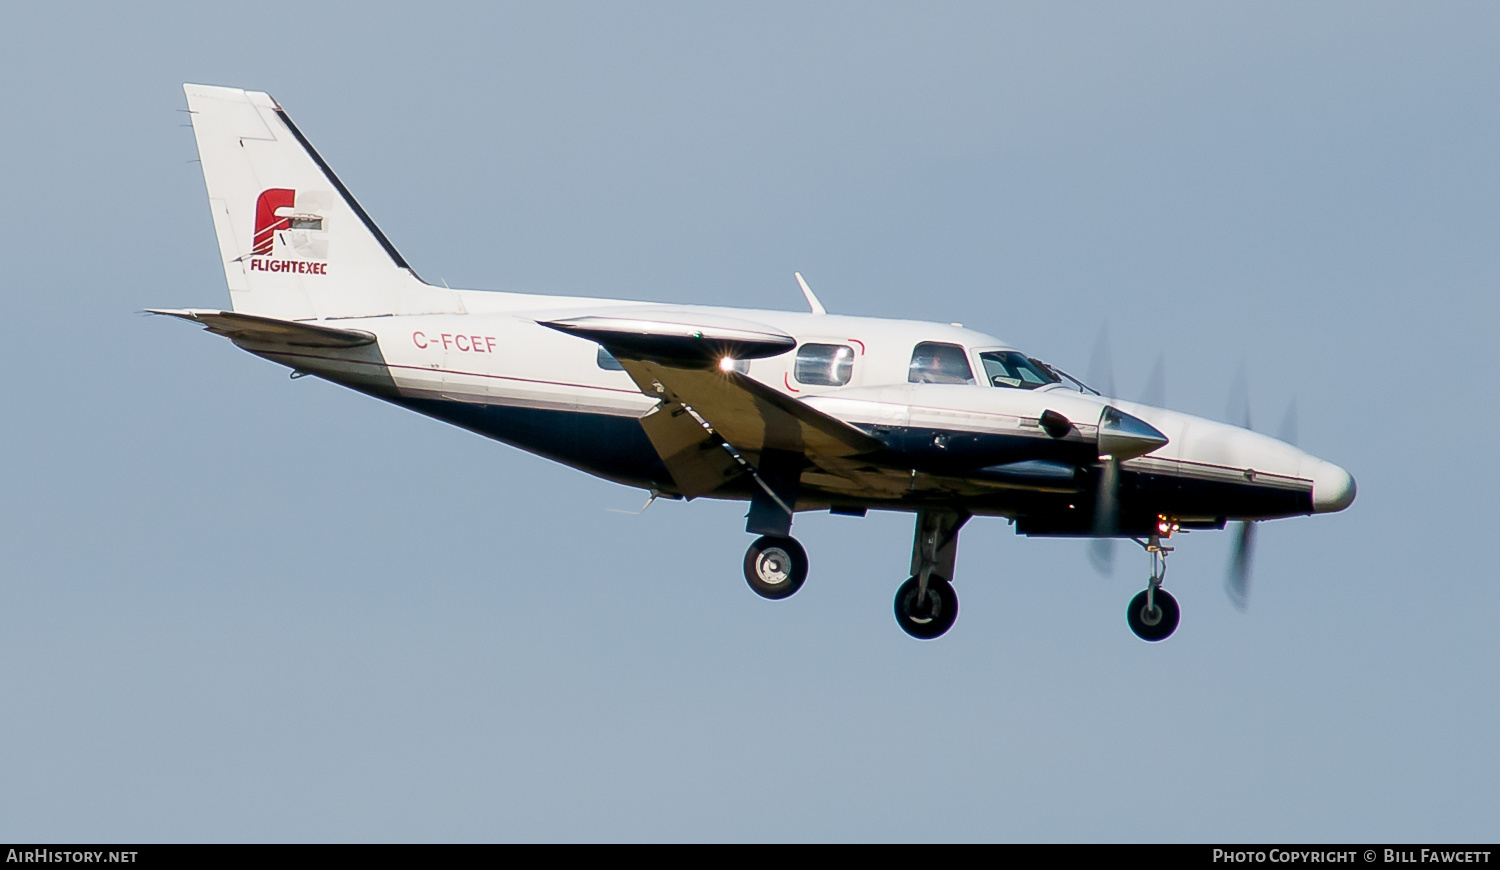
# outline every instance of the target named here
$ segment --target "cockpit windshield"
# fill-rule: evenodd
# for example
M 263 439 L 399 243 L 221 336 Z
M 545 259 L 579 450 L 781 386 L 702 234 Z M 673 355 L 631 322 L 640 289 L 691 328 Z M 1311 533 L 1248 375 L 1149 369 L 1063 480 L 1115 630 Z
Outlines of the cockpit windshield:
M 1055 385 L 1078 392 L 1094 394 L 1098 393 L 1064 372 L 1045 363 L 1016 351 L 983 351 L 979 356 L 985 371 L 986 380 L 994 387 L 1025 389 L 1030 390 Z
M 1102 394 L 1065 372 L 1041 361 L 1033 359 L 1032 361 L 1060 378 L 1060 386 L 1081 393 L 1098 396 Z
M 1021 353 L 1013 351 L 987 351 L 979 354 L 987 378 L 993 386 L 1024 389 L 1032 389 L 1052 383 L 1058 383 L 1060 378 L 1038 365 Z

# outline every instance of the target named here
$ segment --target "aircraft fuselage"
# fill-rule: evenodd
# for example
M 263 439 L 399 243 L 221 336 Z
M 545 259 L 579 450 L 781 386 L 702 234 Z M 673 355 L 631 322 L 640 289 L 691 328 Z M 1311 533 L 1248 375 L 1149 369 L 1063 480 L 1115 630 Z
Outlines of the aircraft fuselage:
M 671 497 L 749 500 L 746 531 L 760 536 L 744 556 L 744 576 L 755 594 L 775 600 L 793 595 L 808 576 L 808 555 L 789 532 L 795 512 L 896 510 L 916 513 L 911 575 L 895 594 L 895 615 L 904 632 L 922 639 L 935 639 L 955 624 L 956 537 L 972 516 L 1008 516 L 1021 534 L 1139 540 L 1153 557 L 1153 574 L 1126 614 L 1133 631 L 1145 641 L 1164 640 L 1178 625 L 1178 606 L 1161 585 L 1172 532 L 1242 521 L 1229 579 L 1231 597 L 1243 601 L 1254 521 L 1342 509 L 1354 500 L 1354 481 L 1346 471 L 1278 440 L 1235 426 L 1101 395 L 993 336 L 955 325 L 828 314 L 799 274 L 809 314 L 460 290 L 423 282 L 273 98 L 262 92 L 191 84 L 184 85 L 232 310 L 157 310 L 201 325 L 257 355 L 623 484 Z
M 1122 532 L 1142 533 L 1161 514 L 1190 527 L 1219 527 L 1227 520 L 1277 518 L 1339 508 L 1353 486 L 1343 470 L 1263 434 L 1173 411 L 1076 392 L 1057 384 L 1025 390 L 984 384 L 907 383 L 914 348 L 926 342 L 962 347 L 973 370 L 982 371 L 978 353 L 1013 348 L 998 338 L 950 324 L 790 312 L 661 305 L 625 301 L 459 291 L 473 313 L 334 319 L 327 325 L 369 331 L 379 338 L 375 345 L 348 349 L 240 346 L 304 373 L 316 375 L 613 481 L 676 496 L 679 488 L 637 421 L 655 405 L 622 369 L 604 367 L 598 344 L 541 326 L 539 321 L 572 315 L 659 310 L 668 315 L 729 316 L 778 328 L 805 344 L 847 346 L 853 356 L 847 384 L 828 386 L 799 380 L 794 352 L 741 363 L 747 377 L 853 425 L 883 442 L 907 475 L 880 475 L 881 487 L 858 489 L 813 468 L 804 477 L 796 509 L 915 509 L 939 502 L 977 514 L 1015 518 L 1024 534 L 1089 534 L 1093 527 L 1091 478 L 1083 471 L 1064 477 L 1056 466 L 1085 468 L 1097 458 L 1088 438 L 1053 439 L 1036 422 L 1047 409 L 1079 421 L 1096 420 L 1103 405 L 1110 404 L 1152 425 L 1170 439 L 1164 447 L 1121 465 Z M 732 481 L 707 497 L 746 499 L 755 494 L 752 481 Z M 1055 464 L 1038 474 L 1006 475 L 1003 466 L 1036 461 Z

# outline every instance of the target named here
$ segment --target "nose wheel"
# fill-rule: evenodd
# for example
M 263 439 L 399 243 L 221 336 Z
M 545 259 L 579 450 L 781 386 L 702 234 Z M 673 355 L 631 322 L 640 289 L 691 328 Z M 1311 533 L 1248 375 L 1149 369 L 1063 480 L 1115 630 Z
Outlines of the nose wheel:
M 1142 640 L 1153 642 L 1164 640 L 1176 630 L 1180 620 L 1180 610 L 1176 599 L 1161 587 L 1165 575 L 1166 557 L 1173 549 L 1161 544 L 1160 536 L 1154 534 L 1143 544 L 1151 557 L 1152 567 L 1147 589 L 1137 594 L 1131 601 L 1127 610 L 1127 621 L 1132 631 Z
M 1127 620 L 1132 631 L 1143 640 L 1153 642 L 1164 640 L 1174 632 L 1180 620 L 1180 612 L 1178 604 L 1173 596 L 1159 587 L 1140 592 L 1131 600 L 1127 613 Z
M 789 597 L 801 588 L 808 574 L 808 558 L 804 549 L 793 537 L 767 535 L 756 540 L 747 551 L 744 561 L 744 575 L 751 589 L 764 598 L 777 600 Z

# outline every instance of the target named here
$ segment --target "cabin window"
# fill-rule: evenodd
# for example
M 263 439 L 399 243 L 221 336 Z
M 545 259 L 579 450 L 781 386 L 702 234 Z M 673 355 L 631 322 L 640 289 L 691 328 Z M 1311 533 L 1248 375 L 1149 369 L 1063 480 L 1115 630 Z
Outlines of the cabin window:
M 1060 380 L 1056 375 L 1019 352 L 1011 351 L 987 351 L 979 354 L 987 379 L 991 385 L 998 387 L 1027 389 L 1034 389 Z
M 289 219 L 289 228 L 293 230 L 310 230 L 321 231 L 323 228 L 323 217 L 315 215 L 300 215 L 292 215 Z
M 908 382 L 913 383 L 956 384 L 976 384 L 966 350 L 959 345 L 931 342 L 924 342 L 916 346 L 910 363 Z
M 612 371 L 625 371 L 620 362 L 601 345 L 598 350 L 597 361 L 599 368 Z
M 841 386 L 847 384 L 852 376 L 854 353 L 851 347 L 843 345 L 808 343 L 799 348 L 795 359 L 794 376 L 800 383 L 821 386 Z

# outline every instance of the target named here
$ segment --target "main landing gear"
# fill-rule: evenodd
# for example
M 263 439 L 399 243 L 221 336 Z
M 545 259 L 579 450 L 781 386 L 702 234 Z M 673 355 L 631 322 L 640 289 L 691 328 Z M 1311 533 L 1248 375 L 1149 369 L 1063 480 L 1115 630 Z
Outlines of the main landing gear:
M 1144 641 L 1154 642 L 1164 640 L 1174 632 L 1180 620 L 1180 609 L 1174 597 L 1161 588 L 1165 573 L 1166 557 L 1174 548 L 1162 545 L 1160 534 L 1152 534 L 1143 545 L 1150 555 L 1152 566 L 1147 588 L 1132 599 L 1127 610 L 1127 621 L 1133 632 Z
M 744 575 L 751 589 L 764 598 L 776 600 L 788 597 L 800 589 L 808 574 L 808 558 L 804 549 L 795 539 L 788 536 L 766 535 L 756 540 L 749 548 L 744 559 Z
M 912 563 L 912 576 L 899 587 L 895 596 L 894 611 L 897 624 L 912 637 L 925 640 L 936 639 L 952 627 L 958 615 L 958 599 L 951 583 L 955 565 L 958 532 L 970 517 L 967 513 L 925 510 L 917 514 Z
M 912 637 L 928 640 L 941 636 L 953 626 L 958 614 L 958 599 L 951 582 L 955 566 L 958 533 L 970 517 L 966 512 L 925 510 L 917 513 L 910 578 L 898 588 L 893 605 L 897 624 Z M 744 576 L 751 589 L 763 598 L 777 600 L 789 597 L 801 588 L 807 577 L 809 564 L 805 549 L 790 534 L 790 514 L 784 510 L 774 511 L 769 507 L 759 509 L 753 501 L 747 530 L 761 535 L 747 550 L 743 563 Z
M 800 454 L 776 450 L 765 450 L 758 467 L 752 474 L 760 489 L 753 496 L 747 516 L 746 531 L 760 536 L 748 549 L 743 564 L 745 579 L 755 594 L 774 600 L 788 598 L 800 589 L 808 575 L 808 558 L 804 549 L 790 534 L 799 475 L 804 461 Z
M 910 578 L 898 588 L 895 599 L 895 615 L 898 625 L 912 637 L 925 640 L 935 639 L 945 633 L 956 621 L 958 610 L 957 596 L 950 582 L 935 574 L 929 576 L 925 584 L 916 576 Z

